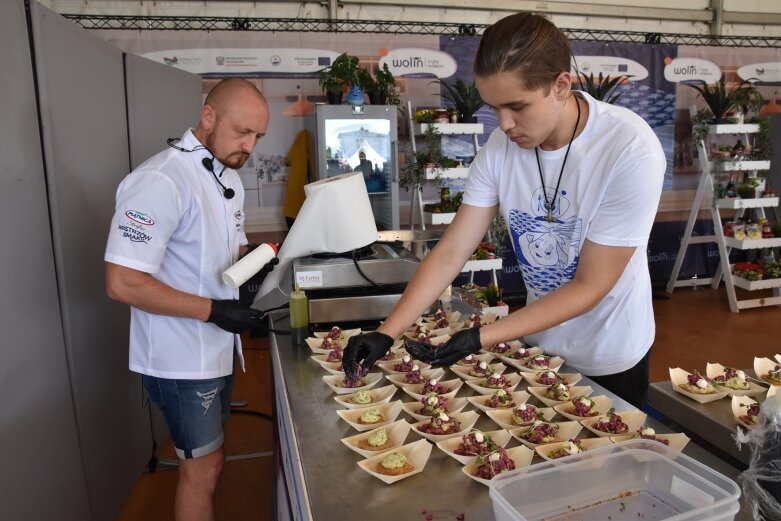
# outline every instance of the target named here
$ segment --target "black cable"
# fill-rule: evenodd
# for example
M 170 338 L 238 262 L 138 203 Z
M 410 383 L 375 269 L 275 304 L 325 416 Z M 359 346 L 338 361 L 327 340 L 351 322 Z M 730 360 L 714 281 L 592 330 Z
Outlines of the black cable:
M 352 259 L 356 269 L 361 276 L 372 285 L 375 287 L 380 288 L 380 286 L 368 277 L 359 266 L 357 257 L 356 255 L 357 249 L 352 249 Z

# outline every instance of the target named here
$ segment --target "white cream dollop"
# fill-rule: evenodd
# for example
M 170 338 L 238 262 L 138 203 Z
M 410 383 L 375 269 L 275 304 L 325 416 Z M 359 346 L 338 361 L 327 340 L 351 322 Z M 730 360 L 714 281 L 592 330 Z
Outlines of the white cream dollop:
M 437 397 L 433 396 L 429 396 L 427 401 L 429 405 L 435 405 L 439 402 L 438 401 Z
M 571 441 L 569 442 L 568 443 L 568 447 L 564 449 L 570 454 L 576 454 L 582 451 L 581 450 L 576 444 Z
M 432 386 L 437 384 L 437 379 L 430 379 L 429 382 L 430 386 L 431 384 Z
M 405 363 L 409 363 L 411 361 L 411 357 L 409 355 L 405 355 L 402 357 L 402 361 Z
M 484 441 L 484 437 L 482 433 L 483 432 L 477 431 L 474 436 L 475 439 L 478 443 L 482 443 Z
M 489 459 L 491 462 L 495 462 L 499 460 L 500 458 L 500 454 L 497 452 L 495 452 L 490 454 Z
M 450 421 L 449 420 L 449 418 L 447 414 L 443 412 L 437 417 L 444 422 Z
M 483 370 L 487 369 L 487 363 L 485 361 L 481 361 L 479 365 L 479 368 Z
M 708 383 L 705 379 L 701 378 L 697 380 L 696 385 L 698 387 L 702 389 L 705 389 L 708 385 Z
M 466 356 L 464 360 L 469 361 L 471 361 L 473 359 L 473 355 L 469 354 L 471 355 Z
M 412 371 L 415 371 L 419 370 L 419 366 L 417 364 L 413 364 L 412 369 Z
M 653 436 L 655 435 L 655 431 L 653 428 L 649 427 L 646 427 L 641 430 L 641 434 L 645 436 Z
M 736 373 L 737 378 L 742 381 L 744 381 L 746 380 L 746 376 L 745 372 L 741 370 L 737 370 Z

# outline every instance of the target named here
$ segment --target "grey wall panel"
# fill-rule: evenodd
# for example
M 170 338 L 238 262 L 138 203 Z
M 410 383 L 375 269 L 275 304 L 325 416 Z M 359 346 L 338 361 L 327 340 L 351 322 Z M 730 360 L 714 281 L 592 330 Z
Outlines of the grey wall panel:
M 197 126 L 202 102 L 202 80 L 199 76 L 131 54 L 125 54 L 125 76 L 128 113 L 129 146 L 132 169 L 136 167 L 165 147 L 167 138 L 172 137 L 180 137 L 185 129 Z M 159 446 L 170 437 L 165 421 L 157 408 L 152 408 L 153 433 Z
M 31 6 L 48 188 L 64 334 L 92 520 L 112 519 L 123 503 L 149 456 L 151 440 L 147 415 L 140 407 L 141 395 L 140 378 L 127 370 L 127 338 L 129 315 L 127 307 L 111 301 L 105 294 L 103 253 L 109 225 L 114 209 L 114 196 L 118 183 L 127 174 L 129 162 L 122 53 L 104 41 L 38 4 Z
M 69 383 L 56 283 L 31 61 L 23 0 L 0 2 L 0 68 L 3 72 L 3 94 L 0 98 L 0 114 L 4 115 L 0 129 L 0 226 L 0 265 L 4 269 L 0 281 L 0 330 L 2 334 L 0 345 L 0 440 L 4 448 L 0 467 L 0 517 L 7 519 L 41 520 L 46 519 L 79 520 L 89 519 L 86 485 L 81 463 L 75 418 Z
M 195 128 L 199 120 L 200 109 L 202 104 L 202 81 L 200 76 L 177 69 L 131 54 L 126 54 L 126 74 L 131 168 L 136 167 L 166 146 L 166 139 L 170 137 L 180 137 L 187 128 Z

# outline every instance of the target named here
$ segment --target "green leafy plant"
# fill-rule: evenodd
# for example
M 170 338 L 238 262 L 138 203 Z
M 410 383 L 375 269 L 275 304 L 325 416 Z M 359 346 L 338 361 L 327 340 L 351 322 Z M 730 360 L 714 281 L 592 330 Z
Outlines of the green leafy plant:
M 713 114 L 709 108 L 701 108 L 691 117 L 692 133 L 692 141 L 696 147 L 701 141 L 706 141 L 709 133 L 709 127 L 714 118 Z
M 682 84 L 696 90 L 708 106 L 715 120 L 719 121 L 724 119 L 729 111 L 743 106 L 748 107 L 755 107 L 758 98 L 759 107 L 762 103 L 761 93 L 747 80 L 743 81 L 731 90 L 727 89 L 724 76 L 719 81 L 713 84 L 708 84 L 701 80 L 696 80 L 691 83 L 685 82 Z
M 583 74 L 578 74 L 578 82 L 581 90 L 587 92 L 593 99 L 604 101 L 610 104 L 614 104 L 622 94 L 615 92 L 619 85 L 623 84 L 627 80 L 633 76 L 629 75 L 622 75 L 613 77 L 609 76 L 605 77 L 601 72 L 595 80 L 593 72 L 586 76 Z
M 425 177 L 425 172 L 427 168 L 431 167 L 435 169 L 435 182 L 437 186 L 441 186 L 441 169 L 450 167 L 454 162 L 442 154 L 441 143 L 441 135 L 436 126 L 432 124 L 428 124 L 424 134 L 424 147 L 415 153 L 408 154 L 406 164 L 400 169 L 399 182 L 399 186 L 407 190 L 412 189 L 420 190 Z
M 487 242 L 493 246 L 495 252 L 501 252 L 503 247 L 504 241 L 508 234 L 508 230 L 506 222 L 501 214 L 502 213 L 497 213 L 488 231 L 487 238 Z
M 770 160 L 773 154 L 772 142 L 770 138 L 769 118 L 766 116 L 754 116 L 747 122 L 757 124 L 759 127 L 759 132 L 755 135 L 754 144 L 752 150 L 753 158 L 757 160 Z
M 387 64 L 375 71 L 374 76 L 366 69 L 359 67 L 358 72 L 358 83 L 364 92 L 365 92 L 371 97 L 373 93 L 376 93 L 381 104 L 389 104 L 400 105 L 400 100 L 395 90 L 395 79 Z
M 321 70 L 319 76 L 319 84 L 324 92 L 336 92 L 341 91 L 346 87 L 348 88 L 355 84 L 360 84 L 359 61 L 358 57 L 345 53 L 338 56 L 330 66 Z
M 459 78 L 453 83 L 448 83 L 440 80 L 436 80 L 431 83 L 438 83 L 443 87 L 444 91 L 442 95 L 444 99 L 452 103 L 456 109 L 459 115 L 459 120 L 472 121 L 476 112 L 485 104 L 474 82 L 467 83 Z
M 395 89 L 396 81 L 387 64 L 388 63 L 384 63 L 382 68 L 378 68 L 375 72 L 376 83 L 380 94 L 384 96 L 386 104 L 400 105 L 400 100 L 398 94 Z
M 501 291 L 495 284 L 489 283 L 486 287 L 483 292 L 483 296 L 489 307 L 493 307 L 498 305 L 501 301 Z

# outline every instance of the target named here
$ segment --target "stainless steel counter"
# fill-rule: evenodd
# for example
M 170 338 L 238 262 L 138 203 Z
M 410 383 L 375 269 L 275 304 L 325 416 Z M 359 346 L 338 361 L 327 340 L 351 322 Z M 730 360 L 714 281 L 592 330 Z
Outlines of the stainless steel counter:
M 326 372 L 310 359 L 311 351 L 307 346 L 292 347 L 289 336 L 271 334 L 271 346 L 275 385 L 275 403 L 282 463 L 286 487 L 279 496 L 284 503 L 285 491 L 289 496 L 289 510 L 286 504 L 277 513 L 279 519 L 309 520 L 354 520 L 370 518 L 376 521 L 424 520 L 423 510 L 433 514 L 436 520 L 455 519 L 461 513 L 467 521 L 489 521 L 494 519 L 492 504 L 487 487 L 462 475 L 460 463 L 435 447 L 423 472 L 388 486 L 355 465 L 362 457 L 343 445 L 340 439 L 357 433 L 336 414 L 337 407 L 332 390 L 321 380 Z M 739 471 L 690 442 L 683 453 L 734 479 Z M 612 397 L 617 411 L 633 409 L 632 405 L 585 378 L 580 385 L 592 385 L 594 396 L 603 394 Z M 482 413 L 476 427 L 487 431 L 500 428 Z M 670 432 L 667 428 L 649 417 L 647 424 L 662 432 Z M 276 322 L 272 328 L 287 329 L 287 318 Z M 413 400 L 399 389 L 393 399 Z M 474 392 L 464 385 L 457 396 L 468 396 Z M 407 444 L 421 438 L 416 433 L 409 433 Z M 518 446 L 517 440 L 511 440 L 508 446 Z M 544 460 L 535 455 L 533 464 Z M 746 514 L 741 514 L 736 519 L 747 520 Z M 402 412 L 401 418 L 411 419 Z M 523 382 L 518 389 L 526 388 Z
M 649 405 L 693 434 L 704 440 L 746 466 L 750 459 L 750 453 L 748 449 L 738 450 L 734 438 L 738 424 L 732 412 L 730 399 L 723 399 L 704 404 L 699 403 L 674 390 L 671 381 L 651 383 L 649 388 L 648 397 Z M 762 397 L 757 397 L 760 402 Z

